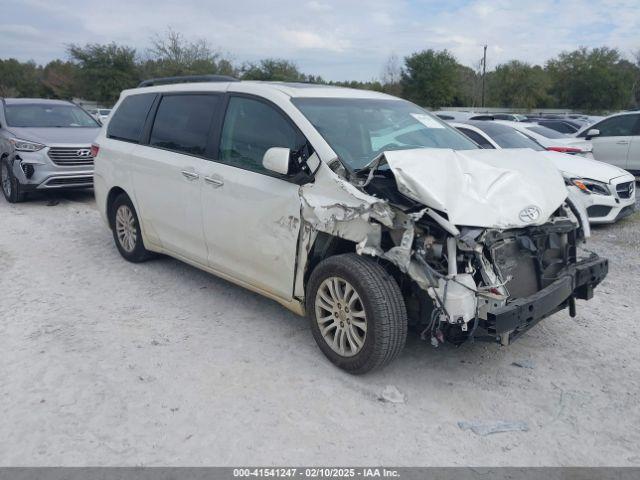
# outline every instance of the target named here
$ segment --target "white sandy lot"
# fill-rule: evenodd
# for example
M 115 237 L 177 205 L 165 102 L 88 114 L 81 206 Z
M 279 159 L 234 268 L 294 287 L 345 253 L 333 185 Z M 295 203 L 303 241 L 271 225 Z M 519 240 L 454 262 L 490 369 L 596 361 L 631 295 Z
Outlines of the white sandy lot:
M 610 273 L 591 302 L 578 302 L 578 317 L 572 320 L 565 311 L 546 320 L 508 348 L 480 343 L 434 349 L 412 334 L 403 355 L 385 370 L 357 378 L 335 369 L 316 348 L 305 319 L 293 315 L 275 303 L 167 257 L 136 266 L 123 260 L 116 251 L 110 233 L 100 219 L 89 192 L 53 196 L 60 204 L 48 206 L 45 198 L 13 206 L 0 199 L 0 465 L 371 465 L 640 465 L 640 421 L 640 213 L 611 227 L 596 228 L 589 248 L 610 258 Z M 481 436 L 459 428 L 458 421 L 526 421 L 529 430 Z M 407 396 L 405 404 L 380 402 L 379 395 L 390 384 Z M 534 368 L 519 368 L 511 363 L 521 362 Z

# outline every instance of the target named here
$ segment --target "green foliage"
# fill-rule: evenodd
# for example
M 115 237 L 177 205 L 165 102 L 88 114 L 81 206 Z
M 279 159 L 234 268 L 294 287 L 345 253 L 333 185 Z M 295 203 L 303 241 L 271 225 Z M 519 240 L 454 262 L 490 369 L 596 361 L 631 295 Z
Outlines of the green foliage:
M 262 60 L 257 63 L 247 63 L 243 65 L 241 78 L 245 80 L 262 80 L 303 82 L 308 81 L 308 76 L 300 72 L 296 64 L 290 61 L 283 59 L 270 58 Z
M 481 90 L 481 76 L 477 74 L 474 70 L 468 67 L 458 64 L 457 67 L 454 98 L 450 106 L 476 106 L 480 104 Z
M 486 77 L 489 102 L 492 106 L 513 108 L 532 109 L 538 107 L 548 106 L 551 102 L 551 98 L 548 92 L 550 84 L 547 73 L 540 66 L 534 66 L 515 60 L 499 66 Z
M 0 60 L 0 96 L 38 97 L 43 94 L 42 87 L 40 80 L 42 72 L 42 68 L 38 66 L 33 62 L 28 62 L 22 63 L 15 59 Z
M 590 50 L 584 47 L 571 52 L 563 52 L 557 58 L 547 62 L 547 71 L 551 80 L 551 92 L 557 100 L 558 105 L 566 105 L 579 110 L 594 111 L 617 110 L 627 108 L 632 98 L 634 83 L 638 77 L 638 68 L 629 62 L 622 59 L 619 50 L 606 47 L 596 48 Z
M 65 99 L 70 99 L 74 97 L 79 87 L 78 82 L 78 67 L 71 62 L 64 62 L 60 60 L 54 60 L 46 65 L 42 71 L 42 77 L 41 79 L 42 87 L 45 92 L 45 96 L 54 98 Z
M 405 59 L 405 67 L 401 80 L 403 95 L 410 100 L 420 105 L 436 108 L 452 104 L 456 96 L 456 85 L 458 77 L 458 62 L 447 50 L 437 51 L 430 49 L 422 52 L 415 53 Z
M 94 44 L 89 44 L 83 47 L 71 44 L 68 48 L 69 55 L 78 68 L 78 93 L 84 98 L 95 100 L 103 104 L 109 105 L 115 103 L 121 90 L 134 87 L 140 81 L 139 70 L 135 60 L 136 56 L 135 49 L 111 43 L 106 45 Z

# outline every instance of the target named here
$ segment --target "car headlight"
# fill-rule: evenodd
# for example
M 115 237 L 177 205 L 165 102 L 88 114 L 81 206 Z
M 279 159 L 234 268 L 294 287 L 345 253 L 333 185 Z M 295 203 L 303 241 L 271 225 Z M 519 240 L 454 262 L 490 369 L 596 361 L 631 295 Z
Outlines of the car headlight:
M 586 194 L 595 194 L 608 196 L 612 194 L 608 186 L 605 182 L 601 182 L 596 180 L 583 178 L 565 178 L 566 183 L 571 186 L 575 186 L 579 189 Z
M 46 146 L 35 142 L 32 142 L 14 138 L 9 140 L 13 147 L 16 151 L 29 152 L 34 152 L 42 149 Z

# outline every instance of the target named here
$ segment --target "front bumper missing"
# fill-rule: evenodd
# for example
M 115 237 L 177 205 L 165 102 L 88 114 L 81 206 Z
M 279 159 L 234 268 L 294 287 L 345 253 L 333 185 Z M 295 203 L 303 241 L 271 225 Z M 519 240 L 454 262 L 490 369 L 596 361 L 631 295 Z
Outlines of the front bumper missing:
M 530 296 L 512 301 L 506 305 L 488 313 L 486 320 L 481 320 L 479 325 L 493 337 L 499 336 L 502 344 L 507 344 L 543 319 L 569 306 L 573 317 L 575 305 L 575 298 L 587 300 L 593 297 L 593 290 L 606 276 L 608 272 L 608 260 L 592 255 L 591 257 L 573 265 L 562 271 L 556 280 L 543 289 Z

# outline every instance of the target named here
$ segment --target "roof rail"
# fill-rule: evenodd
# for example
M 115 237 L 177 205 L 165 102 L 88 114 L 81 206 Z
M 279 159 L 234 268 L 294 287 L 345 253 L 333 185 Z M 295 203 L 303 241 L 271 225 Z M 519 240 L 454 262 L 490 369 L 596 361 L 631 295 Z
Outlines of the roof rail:
M 236 78 L 231 76 L 221 75 L 189 75 L 185 76 L 178 76 L 154 78 L 142 81 L 137 87 L 138 88 L 159 85 L 182 83 L 212 82 L 235 82 L 240 81 Z

